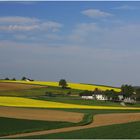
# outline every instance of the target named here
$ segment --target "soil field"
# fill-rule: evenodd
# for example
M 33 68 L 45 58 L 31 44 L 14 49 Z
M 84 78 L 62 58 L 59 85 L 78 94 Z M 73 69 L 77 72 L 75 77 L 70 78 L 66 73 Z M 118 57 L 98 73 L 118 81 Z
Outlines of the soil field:
M 54 110 L 38 109 L 30 109 L 22 108 L 6 107 L 0 107 L 0 117 L 16 118 L 21 119 L 37 120 L 52 121 L 61 121 L 72 122 L 76 123 L 82 121 L 84 114 L 82 113 L 71 112 L 59 111 Z
M 121 124 L 131 122 L 140 121 L 140 113 L 120 113 L 116 114 L 103 114 L 95 115 L 93 119 L 95 120 L 91 123 L 91 124 L 83 126 L 79 126 L 66 128 L 54 129 L 55 130 L 42 131 L 27 133 L 21 134 L 11 135 L 3 137 L 4 138 L 11 138 L 22 137 L 31 136 L 44 135 L 56 133 L 67 132 L 78 130 L 84 129 L 97 127 L 101 126 L 105 126 L 115 124 Z
M 39 86 L 40 85 L 20 84 L 20 83 L 2 83 L 2 82 L 0 82 L 0 91 L 9 91 L 9 90 L 24 90 L 24 89 L 40 88 L 44 86 Z M 45 86 L 44 87 L 45 87 Z

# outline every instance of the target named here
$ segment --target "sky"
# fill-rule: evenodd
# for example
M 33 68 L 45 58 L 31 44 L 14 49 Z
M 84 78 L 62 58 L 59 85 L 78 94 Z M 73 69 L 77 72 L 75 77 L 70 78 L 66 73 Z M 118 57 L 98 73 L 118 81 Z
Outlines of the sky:
M 84 1 L 80 2 L 72 1 L 68 2 L 64 1 L 46 1 L 42 2 L 28 1 L 23 2 L 19 1 L 11 2 L 1 1 L 0 4 L 0 79 L 7 77 L 12 78 L 20 79 L 24 76 L 35 80 L 58 81 L 63 78 L 70 82 L 88 83 L 95 84 L 100 84 L 114 86 L 120 86 L 123 84 L 140 85 L 140 75 L 139 77 L 140 67 L 139 63 L 140 61 L 140 1 L 115 1 L 117 2 L 109 1 Z

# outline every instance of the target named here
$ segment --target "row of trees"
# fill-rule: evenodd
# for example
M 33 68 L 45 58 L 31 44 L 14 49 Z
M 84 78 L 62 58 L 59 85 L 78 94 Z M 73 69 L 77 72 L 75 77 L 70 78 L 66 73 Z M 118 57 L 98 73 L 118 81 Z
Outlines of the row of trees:
M 28 78 L 24 76 L 20 79 L 22 80 L 26 80 L 28 79 L 32 81 L 34 80 Z M 16 80 L 16 78 L 13 78 L 11 79 L 7 77 L 4 79 L 2 80 Z

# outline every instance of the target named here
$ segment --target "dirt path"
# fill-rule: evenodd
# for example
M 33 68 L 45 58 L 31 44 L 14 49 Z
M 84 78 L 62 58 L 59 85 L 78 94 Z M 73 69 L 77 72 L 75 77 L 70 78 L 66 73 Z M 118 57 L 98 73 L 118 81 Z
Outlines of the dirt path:
M 4 117 L 15 118 L 21 119 L 36 120 L 54 121 L 61 121 L 72 122 L 76 123 L 81 121 L 83 118 L 84 114 L 82 113 L 69 112 L 63 111 L 52 110 L 42 109 L 34 109 L 22 108 L 6 107 L 2 107 L 1 105 L 0 110 L 0 117 Z
M 72 131 L 83 129 L 92 128 L 96 127 L 109 125 L 114 124 L 119 124 L 131 122 L 138 121 L 140 121 L 140 113 L 121 113 L 117 114 L 104 114 L 96 115 L 94 116 L 94 120 L 91 124 L 84 126 L 71 127 L 67 128 L 63 128 L 51 130 L 47 130 L 34 132 L 19 134 L 12 135 L 1 137 L 4 138 L 10 138 L 23 137 L 28 136 L 43 135 L 55 133 L 67 132 Z

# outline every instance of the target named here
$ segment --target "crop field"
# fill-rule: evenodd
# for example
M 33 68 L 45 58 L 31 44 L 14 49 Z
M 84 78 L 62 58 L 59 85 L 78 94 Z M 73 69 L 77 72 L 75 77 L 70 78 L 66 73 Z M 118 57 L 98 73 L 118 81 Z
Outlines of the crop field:
M 33 99 L 35 99 L 47 101 L 57 102 L 64 103 L 74 104 L 83 105 L 93 105 L 100 106 L 98 105 L 103 106 L 121 106 L 121 104 L 116 102 L 106 101 L 92 100 L 88 100 L 82 99 L 79 97 L 76 98 L 76 97 L 67 96 L 69 97 L 65 96 L 67 97 L 63 96 L 65 97 L 51 97 L 41 96 L 39 97 L 33 97 Z
M 0 82 L 0 91 L 4 91 L 13 90 L 23 90 L 27 89 L 40 88 L 44 86 L 35 85 L 31 85 L 18 83 L 6 83 Z
M 103 86 L 91 85 L 87 84 L 73 83 L 68 83 L 68 87 L 72 88 L 72 89 L 87 90 L 92 91 L 96 88 L 100 89 L 101 90 L 108 90 L 106 89 L 111 90 L 112 89 L 118 92 L 120 91 L 120 88 L 111 87 L 107 86 Z M 0 80 L 3 82 L 7 82 L 18 83 L 31 84 L 40 85 L 49 86 L 53 86 L 58 87 L 59 85 L 59 83 L 57 82 L 53 82 L 39 81 L 23 81 L 19 80 L 15 81 L 9 80 Z
M 65 128 L 55 129 L 51 130 L 47 130 L 35 132 L 26 133 L 13 135 L 7 136 L 3 138 L 13 138 L 18 137 L 16 138 L 20 137 L 23 138 L 23 137 L 27 138 L 24 136 L 33 136 L 35 139 L 37 135 L 37 138 L 41 138 L 42 136 L 40 136 L 40 135 L 49 134 L 47 135 L 52 134 L 54 134 L 54 136 L 55 136 L 55 134 L 55 132 L 57 136 L 57 133 L 61 135 L 61 132 L 65 132 L 72 133 L 68 131 L 70 131 L 85 130 L 91 128 L 93 129 L 94 128 L 116 124 L 120 124 L 129 122 L 140 121 L 140 113 L 120 113 L 116 114 L 102 114 L 96 115 L 93 117 L 94 121 L 89 123 L 89 124 L 69 127 Z M 69 138 L 74 138 L 76 137 L 71 137 L 72 135 L 73 134 L 69 134 L 71 135 Z M 44 139 L 46 136 L 47 139 L 47 136 L 45 135 Z M 67 137 L 67 133 L 66 136 L 64 137 Z M 55 137 L 53 138 L 57 138 L 58 137 Z M 78 137 L 81 138 L 83 137 Z M 58 139 L 59 138 L 60 138 L 59 136 Z
M 68 132 L 58 133 L 54 134 L 42 135 L 35 136 L 21 137 L 22 138 L 39 139 L 37 138 L 44 139 L 140 139 L 140 121 L 136 122 L 134 122 L 123 124 L 117 124 L 106 126 L 99 127 L 93 128 L 91 128 L 80 130 Z
M 52 121 L 63 121 L 68 122 L 77 123 L 83 120 L 84 114 L 82 113 L 72 112 L 68 112 L 61 110 L 55 110 L 39 109 L 24 108 L 8 107 L 0 107 L 0 116 L 3 117 L 15 118 L 22 119 L 35 120 Z
M 21 133 L 37 131 L 42 130 L 47 130 L 59 128 L 66 127 L 74 125 L 75 124 L 71 122 L 53 121 L 49 121 L 33 120 L 24 119 L 10 118 L 0 117 L 0 136 L 8 135 L 12 134 Z
M 5 97 L 0 97 L 0 105 L 2 106 L 6 106 L 21 107 L 26 107 L 41 108 L 66 108 L 70 109 L 68 108 L 87 109 L 119 109 L 122 110 L 120 109 L 128 110 L 126 109 L 131 110 L 140 110 L 140 108 L 138 107 L 122 107 L 106 106 L 99 106 L 83 105 L 72 104 L 64 103 L 56 102 L 48 101 L 44 101 L 32 99 L 23 98 L 19 97 L 7 97 L 3 96 Z
M 82 90 L 87 90 L 83 85 L 87 85 L 85 84 L 68 84 L 73 87 L 67 89 L 63 89 L 58 86 L 58 82 L 44 82 L 34 81 L 30 82 L 22 81 L 8 81 L 6 84 L 1 81 L 0 84 L 5 86 L 0 86 L 1 90 L 0 91 L 0 124 L 2 124 L 0 127 L 0 137 L 3 138 L 66 138 L 127 138 L 140 138 L 138 132 L 140 117 L 140 108 L 136 105 L 132 105 L 123 107 L 118 103 L 106 101 L 84 100 L 77 96 Z M 132 135 L 132 137 L 128 135 L 122 134 L 122 130 L 128 128 L 132 131 L 131 128 L 135 131 Z M 51 97 L 47 96 L 46 93 L 48 93 L 50 92 L 55 96 Z M 119 136 L 115 135 L 115 128 Z M 71 92 L 71 96 L 66 95 L 69 92 Z M 123 132 L 128 133 L 128 129 Z M 93 88 L 94 85 L 88 85 Z M 110 130 L 111 135 L 108 134 Z M 75 86 L 79 85 L 79 88 Z M 89 88 L 88 86 L 88 90 L 92 90 Z M 129 123 L 127 124 L 121 124 L 123 123 Z M 80 86 L 82 85 L 84 89 Z M 104 87 L 103 85 L 99 87 Z M 103 132 L 101 135 L 101 130 Z
M 47 101 L 59 102 L 64 103 L 76 104 L 81 105 L 89 105 L 104 106 L 123 106 L 119 103 L 121 102 L 104 101 L 96 100 L 89 100 L 81 99 L 81 97 L 75 96 L 76 97 L 71 96 L 67 96 L 57 97 L 58 96 L 54 97 L 38 96 L 39 97 L 35 96 L 37 97 L 32 97 L 30 98 L 37 99 Z M 139 103 L 131 104 L 126 104 L 128 103 L 124 104 L 128 107 L 140 107 L 140 104 Z

